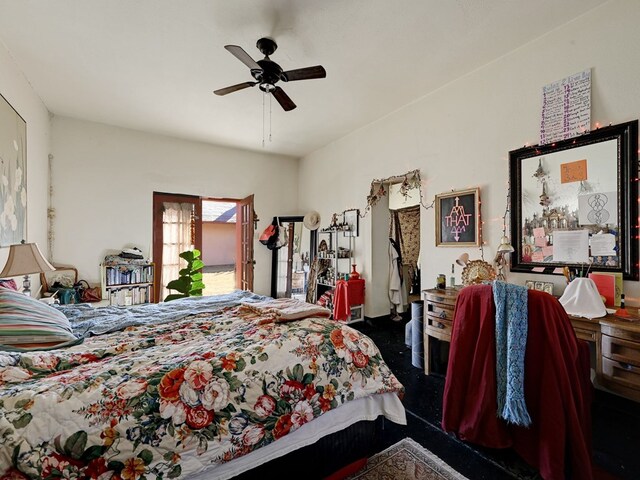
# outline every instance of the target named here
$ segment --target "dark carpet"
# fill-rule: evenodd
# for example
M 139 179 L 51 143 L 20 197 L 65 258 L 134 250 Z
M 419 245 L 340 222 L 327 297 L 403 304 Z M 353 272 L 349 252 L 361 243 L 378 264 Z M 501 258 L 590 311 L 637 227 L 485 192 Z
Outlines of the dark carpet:
M 411 319 L 408 311 L 403 320 L 396 322 L 385 316 L 350 325 L 371 337 L 381 350 L 382 356 L 405 387 L 406 393 L 403 402 L 407 411 L 408 425 L 402 427 L 386 420 L 383 441 L 385 449 L 406 437 L 410 437 L 442 459 L 469 479 L 540 479 L 536 470 L 528 466 L 511 450 L 493 450 L 462 442 L 442 431 L 440 424 L 442 413 L 442 399 L 448 352 L 447 344 L 435 341 L 433 347 L 440 349 L 435 374 L 425 376 L 422 369 L 413 366 L 411 360 L 411 349 L 405 345 L 405 325 Z M 593 453 L 595 477 L 601 479 L 640 479 L 640 406 L 635 402 L 595 389 L 592 409 L 593 429 Z

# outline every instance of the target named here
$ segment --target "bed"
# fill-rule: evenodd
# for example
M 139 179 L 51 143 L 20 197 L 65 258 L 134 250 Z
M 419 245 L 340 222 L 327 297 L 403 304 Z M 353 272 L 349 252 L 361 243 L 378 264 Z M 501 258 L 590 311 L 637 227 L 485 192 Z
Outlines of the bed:
M 60 307 L 75 337 L 82 339 L 81 344 L 47 350 L 0 352 L 0 478 L 190 479 L 229 478 L 327 438 L 381 417 L 405 425 L 405 413 L 400 400 L 404 390 L 368 337 L 341 323 L 328 320 L 325 309 L 293 300 L 276 300 L 238 290 L 231 295 L 184 299 L 157 305 L 94 308 L 88 305 Z

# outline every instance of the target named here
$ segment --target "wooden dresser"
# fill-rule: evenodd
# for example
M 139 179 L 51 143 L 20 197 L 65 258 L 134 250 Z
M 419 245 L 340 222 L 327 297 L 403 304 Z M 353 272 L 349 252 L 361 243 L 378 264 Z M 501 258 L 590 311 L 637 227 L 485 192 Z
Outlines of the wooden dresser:
M 609 314 L 601 318 L 591 319 L 569 316 L 577 337 L 591 343 L 595 348 L 596 385 L 624 397 L 640 402 L 640 319 L 637 308 L 628 307 L 627 311 L 631 314 L 630 318 L 619 317 L 614 314 Z
M 424 301 L 424 324 L 423 328 L 424 342 L 424 367 L 426 376 L 431 373 L 431 363 L 430 336 L 439 340 L 450 343 L 454 310 L 459 288 L 434 289 L 422 290 Z
M 631 321 L 613 316 L 608 316 L 599 320 L 601 335 L 601 369 L 598 381 L 606 388 L 627 398 L 640 402 L 640 320 Z
M 590 343 L 595 347 L 595 355 L 596 385 L 629 399 L 640 402 L 640 317 L 638 308 L 628 308 L 631 318 L 622 318 L 610 313 L 603 318 L 591 319 L 569 316 L 577 337 Z M 457 296 L 461 288 L 447 288 L 422 290 L 424 301 L 424 363 L 425 375 L 431 374 L 432 351 L 429 342 L 431 336 L 445 342 L 450 342 L 454 310 Z

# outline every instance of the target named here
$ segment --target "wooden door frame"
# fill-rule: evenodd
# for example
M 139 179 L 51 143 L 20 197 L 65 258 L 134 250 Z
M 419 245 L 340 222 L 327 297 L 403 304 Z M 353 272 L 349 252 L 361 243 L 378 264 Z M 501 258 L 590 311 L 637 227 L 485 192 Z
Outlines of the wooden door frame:
M 164 203 L 193 203 L 195 206 L 195 236 L 194 247 L 200 251 L 202 248 L 202 197 L 193 195 L 158 192 L 153 191 L 152 230 L 152 243 L 154 267 L 154 302 L 160 302 L 162 267 L 163 237 L 163 222 L 162 207 Z

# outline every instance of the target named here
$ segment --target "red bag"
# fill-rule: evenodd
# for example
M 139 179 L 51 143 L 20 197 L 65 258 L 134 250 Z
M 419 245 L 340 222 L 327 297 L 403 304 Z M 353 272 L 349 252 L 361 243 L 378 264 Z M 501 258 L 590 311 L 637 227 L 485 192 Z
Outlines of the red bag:
M 102 300 L 102 293 L 100 287 L 91 287 L 86 289 L 82 291 L 81 300 L 83 302 L 98 302 Z
M 272 224 L 267 227 L 260 236 L 259 240 L 262 244 L 266 245 L 268 249 L 273 250 L 278 249 L 287 243 L 286 238 L 286 233 L 283 227 L 280 226 L 278 217 L 274 217 Z
M 268 246 L 269 242 L 278 232 L 275 224 L 271 224 L 263 231 L 259 238 L 259 241 L 263 244 Z

